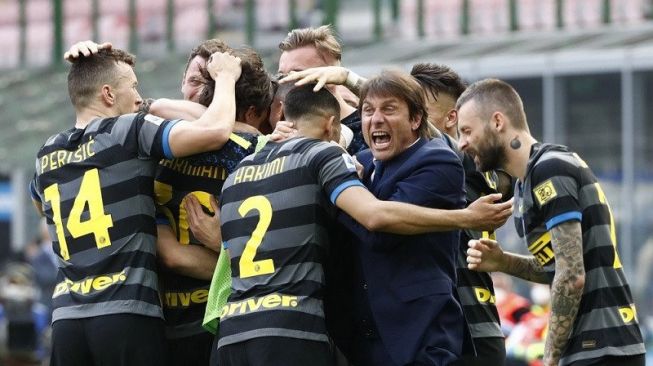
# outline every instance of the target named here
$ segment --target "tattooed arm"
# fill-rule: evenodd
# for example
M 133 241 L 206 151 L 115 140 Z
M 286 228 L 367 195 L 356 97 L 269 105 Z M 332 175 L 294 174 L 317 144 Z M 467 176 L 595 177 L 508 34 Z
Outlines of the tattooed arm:
M 545 284 L 551 284 L 551 277 L 549 273 L 544 270 L 535 257 L 531 256 L 525 256 L 508 252 L 504 252 L 496 241 L 488 239 L 481 239 L 477 240 L 470 240 L 468 245 L 467 258 L 468 268 L 472 270 L 484 272 L 492 272 L 499 271 L 530 281 Z
M 549 329 L 545 343 L 544 360 L 544 366 L 553 366 L 558 365 L 559 360 L 570 335 L 578 309 L 585 282 L 585 273 L 583 261 L 582 234 L 581 223 L 577 221 L 569 221 L 556 226 L 550 230 L 552 237 L 552 242 L 555 258 L 555 274 L 551 289 L 551 313 L 549 321 Z

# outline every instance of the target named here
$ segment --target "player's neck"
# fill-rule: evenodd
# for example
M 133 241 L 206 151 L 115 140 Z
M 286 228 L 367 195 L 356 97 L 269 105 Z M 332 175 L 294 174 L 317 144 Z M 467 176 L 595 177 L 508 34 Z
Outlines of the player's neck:
M 83 109 L 76 111 L 76 119 L 75 128 L 84 128 L 93 120 L 97 118 L 115 117 L 117 113 L 114 113 L 110 110 L 106 108 L 99 108 L 96 106 L 91 105 Z
M 516 135 L 509 143 L 506 149 L 506 156 L 507 160 L 505 168 L 506 172 L 512 176 L 519 178 L 522 182 L 526 176 L 527 166 L 530 156 L 531 146 L 537 142 L 530 134 L 523 132 Z

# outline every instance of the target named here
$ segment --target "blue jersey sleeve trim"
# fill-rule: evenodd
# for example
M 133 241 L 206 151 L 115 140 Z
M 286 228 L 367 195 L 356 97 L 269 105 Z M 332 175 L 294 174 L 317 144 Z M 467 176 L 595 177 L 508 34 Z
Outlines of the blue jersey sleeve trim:
M 222 245 L 225 250 L 229 249 L 229 245 L 227 241 L 223 241 Z
M 176 121 L 171 121 L 166 125 L 164 129 L 162 138 L 163 150 L 164 154 L 167 159 L 174 159 L 174 157 L 171 151 L 169 143 L 169 137 L 170 131 L 174 125 L 178 122 L 178 120 Z
M 582 221 L 582 213 L 577 211 L 571 211 L 573 212 L 569 212 L 557 215 L 546 222 L 546 226 L 547 230 L 549 230 L 559 224 L 568 221 L 575 220 Z
M 158 225 L 162 225 L 171 226 L 170 223 L 169 219 L 165 217 L 158 217 L 157 215 L 156 220 L 156 224 Z
M 364 187 L 364 186 L 360 181 L 356 179 L 357 180 L 350 180 L 342 183 L 335 188 L 332 192 L 330 196 L 330 199 L 331 203 L 335 205 L 335 202 L 339 195 L 346 189 L 353 186 L 359 186 Z
M 33 179 L 31 182 L 30 180 L 29 188 L 31 196 L 34 201 L 41 202 L 41 199 L 36 190 L 35 184 Z

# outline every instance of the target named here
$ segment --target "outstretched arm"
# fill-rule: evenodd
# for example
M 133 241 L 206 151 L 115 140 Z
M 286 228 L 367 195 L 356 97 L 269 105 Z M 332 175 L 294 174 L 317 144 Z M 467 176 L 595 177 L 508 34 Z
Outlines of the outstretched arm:
M 407 235 L 461 229 L 492 230 L 502 225 L 512 213 L 512 202 L 500 203 L 492 203 L 502 197 L 498 194 L 485 196 L 476 201 L 476 205 L 457 210 L 433 209 L 395 201 L 380 201 L 365 188 L 358 186 L 352 186 L 343 191 L 336 200 L 336 205 L 370 231 L 380 231 Z
M 204 105 L 190 101 L 164 98 L 160 98 L 153 101 L 149 107 L 149 113 L 165 119 L 173 120 L 174 119 L 181 119 L 190 121 L 199 119 L 207 109 Z M 241 132 L 255 134 L 260 134 L 260 132 L 254 127 L 244 123 L 236 121 L 234 125 L 234 132 Z
M 295 85 L 303 85 L 307 83 L 315 82 L 316 84 L 314 91 L 318 91 L 327 84 L 339 85 L 343 85 L 353 92 L 356 96 L 360 96 L 360 90 L 366 79 L 358 75 L 351 70 L 340 66 L 325 66 L 321 67 L 310 68 L 302 71 L 292 72 L 287 76 L 280 80 L 281 83 L 285 83 L 295 81 Z

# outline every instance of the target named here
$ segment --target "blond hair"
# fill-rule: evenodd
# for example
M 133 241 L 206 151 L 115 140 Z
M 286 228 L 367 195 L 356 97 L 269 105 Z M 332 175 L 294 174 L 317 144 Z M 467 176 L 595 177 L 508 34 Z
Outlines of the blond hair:
M 289 51 L 300 48 L 310 46 L 315 48 L 322 59 L 328 63 L 330 59 L 340 62 L 342 54 L 342 46 L 336 37 L 334 29 L 331 25 L 324 25 L 317 28 L 307 28 L 295 29 L 288 33 L 286 37 L 279 45 L 280 51 Z

